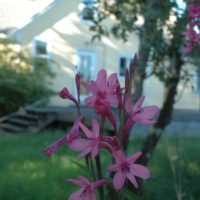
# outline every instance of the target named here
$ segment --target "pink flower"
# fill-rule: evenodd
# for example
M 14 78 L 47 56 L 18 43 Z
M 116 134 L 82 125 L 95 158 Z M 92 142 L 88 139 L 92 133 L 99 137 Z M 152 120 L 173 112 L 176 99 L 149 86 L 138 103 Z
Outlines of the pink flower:
M 55 152 L 61 145 L 65 144 L 69 143 L 68 144 L 72 142 L 75 138 L 77 138 L 79 131 L 79 122 L 81 121 L 82 117 L 78 117 L 74 123 L 74 124 L 70 131 L 69 131 L 68 135 L 63 136 L 63 137 L 56 141 L 52 144 L 46 148 L 44 150 L 44 154 L 47 156 L 51 156 L 51 154 Z
M 75 97 L 70 93 L 66 87 L 64 87 L 59 93 L 60 97 L 62 97 L 64 99 L 68 99 L 75 103 L 76 107 L 77 105 L 78 112 L 79 110 L 79 105 Z
M 139 164 L 136 164 L 135 161 L 140 157 L 142 153 L 140 152 L 138 152 L 134 154 L 127 158 L 126 158 L 124 154 L 121 150 L 117 150 L 119 151 L 116 151 L 112 154 L 115 159 L 116 163 L 110 166 L 109 166 L 107 170 L 110 172 L 116 172 L 113 179 L 113 184 L 115 188 L 117 190 L 122 188 L 124 184 L 126 178 L 128 178 L 134 186 L 136 188 L 138 188 L 138 185 L 135 176 L 139 177 L 143 179 L 148 179 L 150 175 L 150 174 L 147 168 Z
M 132 107 L 131 103 L 131 99 L 130 98 L 126 98 L 125 104 L 125 108 L 128 114 L 129 114 L 129 118 L 126 123 L 124 130 L 124 134 L 136 123 L 140 123 L 146 125 L 151 124 L 155 124 L 153 123 L 157 122 L 151 119 L 155 116 L 159 109 L 157 106 L 149 106 L 142 108 L 142 105 L 145 97 L 143 96 L 141 96 L 138 101 L 137 101 L 133 107 Z
M 109 105 L 103 104 L 101 101 L 97 100 L 96 99 L 95 106 L 95 111 L 97 114 L 98 115 L 106 117 L 111 123 L 113 125 L 115 133 L 117 134 L 117 124 Z
M 193 47 L 192 48 L 192 43 L 190 41 L 189 44 L 188 42 L 184 48 L 183 46 L 183 51 L 184 53 L 188 53 L 191 52 Z
M 197 1 L 196 4 L 189 4 L 187 8 L 189 15 L 189 16 L 193 18 L 198 17 L 200 16 L 200 6 L 199 8 L 200 5 Z
M 111 153 L 113 153 L 115 151 L 119 150 L 119 146 L 117 140 L 118 139 L 114 136 L 102 136 L 101 141 L 101 148 L 103 148 L 107 150 Z
M 117 82 L 117 74 L 115 73 L 111 74 L 107 79 L 107 74 L 106 70 L 102 69 L 98 72 L 97 79 L 96 81 L 90 81 L 88 85 L 88 83 L 83 83 L 83 86 L 93 95 L 88 97 L 85 100 L 86 105 L 89 107 L 95 107 L 95 104 L 96 100 L 100 101 L 103 105 L 104 103 L 107 105 L 113 104 L 116 105 L 118 104 L 118 99 L 116 94 Z
M 78 158 L 81 158 L 88 155 L 89 153 L 93 158 L 96 157 L 99 153 L 100 143 L 101 139 L 99 135 L 100 127 L 99 128 L 99 123 L 94 119 L 92 119 L 92 131 L 87 128 L 84 124 L 80 123 L 79 124 L 80 127 L 84 133 L 86 137 L 87 138 L 78 138 L 74 140 L 73 140 L 71 144 L 69 144 L 69 148 L 73 150 L 79 151 L 83 151 L 79 154 Z
M 109 182 L 105 180 L 100 180 L 90 183 L 87 178 L 81 176 L 77 177 L 80 179 L 76 180 L 78 179 L 68 179 L 67 181 L 70 183 L 80 186 L 81 188 L 70 195 L 69 200 L 96 200 L 96 198 L 94 190 L 100 187 L 104 184 Z

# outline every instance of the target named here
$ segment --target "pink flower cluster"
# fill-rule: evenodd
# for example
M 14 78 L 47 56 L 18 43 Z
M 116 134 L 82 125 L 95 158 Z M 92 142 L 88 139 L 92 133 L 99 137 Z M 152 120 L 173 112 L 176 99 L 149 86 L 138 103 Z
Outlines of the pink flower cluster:
M 194 49 L 198 48 L 200 45 L 200 0 L 194 0 L 193 2 L 189 3 L 187 7 L 188 15 L 188 24 L 186 32 L 184 32 L 184 34 L 186 38 L 186 43 L 184 48 L 183 49 L 184 52 L 187 53 L 191 52 Z
M 150 174 L 147 168 L 137 163 L 137 159 L 142 155 L 142 152 L 138 152 L 134 153 L 127 158 L 123 149 L 125 140 L 124 140 L 130 129 L 137 123 L 148 125 L 156 122 L 152 119 L 158 111 L 158 106 L 150 106 L 142 107 L 145 97 L 141 96 L 136 103 L 132 105 L 130 93 L 131 89 L 131 78 L 135 69 L 136 57 L 131 62 L 129 69 L 126 70 L 125 83 L 125 88 L 121 88 L 116 72 L 108 76 L 106 70 L 102 69 L 98 72 L 96 81 L 92 80 L 88 83 L 83 83 L 82 86 L 86 88 L 91 95 L 84 100 L 88 108 L 94 109 L 98 117 L 91 119 L 91 129 L 84 124 L 84 117 L 81 113 L 80 100 L 80 78 L 77 73 L 75 81 L 76 80 L 78 99 L 77 99 L 69 92 L 67 88 L 63 88 L 60 93 L 61 97 L 72 101 L 76 105 L 78 116 L 69 132 L 64 136 L 52 144 L 44 150 L 45 155 L 49 156 L 59 147 L 64 144 L 68 145 L 69 149 L 80 152 L 78 156 L 79 159 L 84 158 L 87 160 L 97 159 L 102 149 L 108 151 L 113 158 L 113 163 L 107 167 L 107 172 L 114 174 L 112 182 L 107 178 L 99 176 L 102 172 L 95 175 L 91 173 L 92 182 L 89 182 L 87 178 L 80 176 L 76 179 L 68 179 L 68 182 L 80 186 L 81 188 L 70 195 L 69 200 L 95 200 L 96 198 L 94 191 L 96 189 L 101 189 L 104 184 L 112 184 L 115 189 L 119 190 L 123 188 L 126 180 L 129 180 L 135 188 L 139 188 L 135 176 L 144 179 L 149 179 Z M 100 124 L 98 121 L 99 117 L 101 119 L 107 119 L 113 127 L 115 134 L 114 136 L 105 135 L 102 122 L 100 127 Z M 116 117 L 113 113 L 112 108 L 113 105 L 118 107 L 118 123 Z M 86 162 L 89 172 L 91 168 L 91 162 Z M 102 170 L 102 166 L 95 171 Z M 102 164 L 97 162 L 98 165 Z

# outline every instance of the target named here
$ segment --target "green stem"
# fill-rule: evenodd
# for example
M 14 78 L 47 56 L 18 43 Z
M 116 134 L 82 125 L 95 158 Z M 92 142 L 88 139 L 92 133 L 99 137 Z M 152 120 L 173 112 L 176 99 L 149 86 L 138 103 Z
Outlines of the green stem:
M 98 179 L 101 180 L 102 178 L 102 169 L 100 155 L 99 155 L 94 159 L 96 160 L 96 164 L 98 176 Z M 100 198 L 101 200 L 105 200 L 104 190 L 103 185 L 102 185 L 99 190 L 100 194 Z
M 93 161 L 92 161 L 91 157 L 87 157 L 89 158 L 89 162 L 91 170 L 92 178 L 93 176 L 93 181 L 97 180 L 96 175 L 94 169 Z
M 90 177 L 91 176 L 93 180 L 96 180 L 96 176 L 94 172 L 94 169 L 93 164 L 90 157 L 86 156 L 88 157 L 85 157 L 85 161 L 90 173 Z

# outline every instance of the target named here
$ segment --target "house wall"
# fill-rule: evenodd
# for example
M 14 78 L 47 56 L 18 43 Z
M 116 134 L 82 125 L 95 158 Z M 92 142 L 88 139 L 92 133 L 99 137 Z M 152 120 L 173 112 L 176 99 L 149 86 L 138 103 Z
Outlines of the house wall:
M 136 34 L 131 34 L 128 41 L 124 42 L 116 39 L 112 37 L 103 37 L 101 41 L 91 42 L 92 34 L 89 30 L 89 24 L 81 22 L 80 18 L 78 14 L 78 1 L 73 1 L 73 3 L 70 3 L 66 9 L 66 16 L 60 20 L 51 27 L 46 30 L 37 36 L 37 40 L 38 39 L 45 41 L 49 44 L 51 60 L 55 60 L 56 64 L 51 64 L 51 69 L 56 75 L 51 81 L 51 87 L 57 92 L 65 86 L 67 86 L 71 92 L 75 94 L 74 76 L 76 71 L 75 66 L 77 63 L 77 53 L 79 50 L 89 52 L 93 52 L 96 56 L 96 65 L 94 71 L 93 78 L 95 78 L 97 73 L 101 68 L 105 68 L 108 72 L 108 74 L 118 71 L 117 62 L 120 55 L 126 55 L 131 57 L 137 52 L 139 45 L 139 40 Z M 50 100 L 52 105 L 60 105 L 64 102 L 58 98 L 54 98 Z M 112 24 L 112 19 L 107 21 L 106 25 L 109 26 Z M 120 78 L 121 82 L 123 82 L 124 78 Z M 41 21 L 39 26 L 43 25 Z M 31 28 L 29 31 L 31 32 Z
M 39 39 L 47 42 L 49 46 L 50 56 L 55 63 L 51 63 L 51 68 L 55 75 L 55 77 L 49 81 L 51 81 L 50 87 L 56 92 L 60 91 L 64 87 L 68 87 L 71 93 L 75 94 L 75 90 L 74 77 L 76 72 L 75 67 L 77 63 L 77 52 L 81 50 L 92 52 L 96 55 L 96 62 L 94 70 L 93 79 L 101 67 L 107 69 L 108 73 L 119 72 L 117 62 L 120 55 L 133 56 L 138 51 L 139 45 L 139 37 L 134 33 L 129 36 L 128 42 L 124 42 L 116 39 L 111 36 L 109 37 L 102 37 L 102 40 L 91 43 L 92 34 L 89 30 L 89 25 L 81 22 L 78 12 L 78 8 L 79 0 L 70 0 L 70 2 L 65 0 L 60 0 L 58 6 L 55 6 L 43 15 L 22 29 L 21 33 L 17 36 L 22 40 L 21 44 L 26 44 L 32 40 L 35 36 Z M 162 105 L 164 91 L 162 83 L 156 77 L 150 77 L 145 81 L 144 88 L 144 93 L 146 97 L 145 103 L 148 105 L 151 104 Z M 199 96 L 193 93 L 190 87 L 185 89 L 185 90 L 181 99 L 175 104 L 175 108 L 188 109 L 199 109 Z M 55 97 L 50 100 L 50 105 L 67 105 L 67 102 L 58 97 Z M 109 28 L 113 22 L 112 17 L 104 23 Z M 182 84 L 179 84 L 179 94 L 182 90 Z M 123 77 L 119 79 L 123 85 L 124 79 Z M 29 43 L 30 47 L 31 43 Z

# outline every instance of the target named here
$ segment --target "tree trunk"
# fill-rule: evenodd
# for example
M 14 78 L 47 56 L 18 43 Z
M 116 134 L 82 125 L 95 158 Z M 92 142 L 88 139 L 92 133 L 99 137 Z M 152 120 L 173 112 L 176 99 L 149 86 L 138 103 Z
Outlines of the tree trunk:
M 175 97 L 177 92 L 177 88 L 180 78 L 180 73 L 183 63 L 180 52 L 179 52 L 175 49 L 172 56 L 170 60 L 171 74 L 171 75 L 168 79 L 165 84 L 165 89 L 164 87 L 165 92 L 163 104 L 162 108 L 161 108 L 157 122 L 152 128 L 149 132 L 143 144 L 142 151 L 143 152 L 142 156 L 140 160 L 140 163 L 147 165 L 148 162 L 151 157 L 162 134 L 166 126 L 170 123 L 173 110 L 173 108 L 175 101 Z
M 142 31 L 140 37 L 140 46 L 138 54 L 137 65 L 135 69 L 134 77 L 131 84 L 132 84 L 132 88 L 131 95 L 133 104 L 137 101 L 142 94 L 143 92 L 143 83 L 146 77 L 146 69 L 149 56 L 151 49 L 151 44 L 150 40 L 153 38 L 148 37 L 151 35 L 152 31 L 152 27 L 156 27 L 157 19 L 158 18 L 152 17 L 152 9 L 154 9 L 156 4 L 157 4 L 157 0 L 149 0 L 147 5 L 146 6 L 144 13 L 145 22 L 142 28 Z M 125 138 L 124 149 L 126 151 L 128 147 L 129 137 L 130 134 L 127 134 Z

